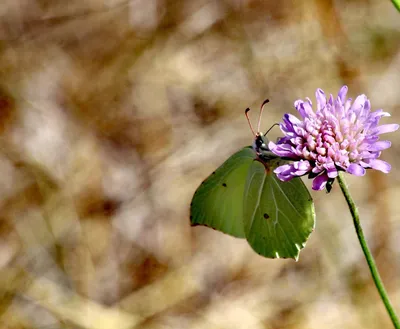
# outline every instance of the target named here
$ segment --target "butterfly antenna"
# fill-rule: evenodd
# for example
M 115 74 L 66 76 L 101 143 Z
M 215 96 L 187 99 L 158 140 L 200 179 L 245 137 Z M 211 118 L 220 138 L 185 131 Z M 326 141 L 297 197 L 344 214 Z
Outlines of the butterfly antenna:
M 247 108 L 245 111 L 245 115 L 247 119 L 249 126 L 254 136 L 256 136 L 256 134 L 250 121 L 248 113 L 250 110 L 250 108 Z
M 267 99 L 261 104 L 260 108 L 259 117 L 258 121 L 257 132 L 260 132 L 260 127 L 262 114 L 264 107 L 268 102 L 269 104 L 269 99 Z
M 279 123 L 276 123 L 272 125 L 264 135 L 265 136 L 271 131 L 273 127 L 278 126 L 279 126 Z

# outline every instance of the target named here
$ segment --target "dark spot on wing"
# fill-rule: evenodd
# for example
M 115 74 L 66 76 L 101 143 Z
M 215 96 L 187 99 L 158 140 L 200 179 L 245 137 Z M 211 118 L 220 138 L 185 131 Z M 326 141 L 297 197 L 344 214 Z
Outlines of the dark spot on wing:
M 268 214 L 264 213 L 263 216 L 265 219 L 269 219 L 270 217 Z
M 211 173 L 214 174 L 215 174 L 215 170 L 214 172 Z
M 194 219 L 193 218 L 192 214 L 190 217 L 190 220 Z
M 222 185 L 223 187 L 227 187 L 226 183 L 223 183 Z

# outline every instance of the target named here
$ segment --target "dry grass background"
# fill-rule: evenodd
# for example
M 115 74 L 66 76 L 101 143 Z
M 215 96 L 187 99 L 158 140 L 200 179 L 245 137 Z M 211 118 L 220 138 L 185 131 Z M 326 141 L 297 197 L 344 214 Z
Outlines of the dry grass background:
M 351 97 L 366 92 L 375 108 L 382 108 L 393 114 L 386 122 L 400 122 L 400 16 L 388 0 L 273 1 L 239 0 L 69 0 L 1 0 L 0 7 L 0 329 L 41 328 L 197 328 L 298 328 L 392 328 L 373 284 L 342 196 L 336 186 L 331 194 L 313 193 L 317 212 L 317 227 L 298 261 L 264 259 L 252 252 L 246 242 L 202 227 L 190 228 L 188 211 L 191 197 L 199 183 L 229 155 L 253 140 L 242 111 L 249 106 L 255 109 L 267 96 L 271 100 L 263 119 L 264 130 L 293 108 L 293 100 L 313 95 L 317 87 L 336 94 L 342 84 L 349 84 Z M 394 145 L 383 156 L 394 168 L 389 175 L 371 172 L 364 178 L 349 177 L 350 187 L 359 206 L 368 240 L 395 308 L 400 312 L 399 133 L 390 136 Z M 280 134 L 276 128 L 270 135 L 273 140 Z

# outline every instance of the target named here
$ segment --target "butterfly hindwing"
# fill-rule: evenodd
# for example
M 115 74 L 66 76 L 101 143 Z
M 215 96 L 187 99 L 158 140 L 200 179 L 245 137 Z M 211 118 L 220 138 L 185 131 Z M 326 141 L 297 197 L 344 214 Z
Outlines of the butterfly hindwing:
M 253 249 L 258 253 L 269 258 L 293 258 L 297 260 L 301 249 L 304 248 L 305 244 L 315 225 L 315 214 L 313 201 L 306 187 L 300 178 L 294 178 L 288 182 L 281 182 L 273 172 L 274 166 L 274 159 L 265 164 L 259 161 L 253 161 L 249 168 L 243 195 L 244 221 L 244 229 L 246 238 Z
M 247 175 L 250 167 L 257 156 L 251 147 L 245 147 L 233 155 L 227 160 L 199 186 L 194 195 L 191 205 L 191 225 L 204 225 L 233 236 L 243 238 L 245 237 L 243 226 L 243 198 Z

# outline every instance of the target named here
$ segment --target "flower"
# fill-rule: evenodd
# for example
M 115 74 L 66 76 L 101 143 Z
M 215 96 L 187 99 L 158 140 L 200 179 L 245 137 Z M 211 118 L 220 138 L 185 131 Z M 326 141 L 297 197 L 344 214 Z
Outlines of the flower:
M 357 176 L 363 176 L 368 168 L 379 170 L 385 173 L 389 173 L 391 166 L 387 162 L 378 159 L 382 150 L 389 148 L 391 145 L 390 141 L 379 141 L 379 135 L 384 133 L 393 132 L 399 128 L 399 124 L 392 124 L 378 125 L 380 118 L 391 115 L 383 110 L 371 111 L 370 102 L 365 94 L 358 96 L 353 103 L 351 99 L 346 100 L 347 86 L 343 86 L 340 90 L 336 99 L 331 94 L 328 102 L 323 90 L 317 89 L 316 93 L 317 107 L 316 113 L 313 111 L 311 99 L 295 101 L 294 106 L 301 116 L 302 120 L 290 114 L 285 114 L 280 127 L 285 136 L 279 139 L 276 143 L 270 142 L 268 146 L 274 154 L 294 162 L 285 164 L 273 170 L 281 181 L 288 181 L 297 176 L 302 176 L 307 174 L 314 179 L 312 189 L 321 190 L 325 188 L 329 191 L 334 180 L 338 175 L 338 171 L 344 171 Z

